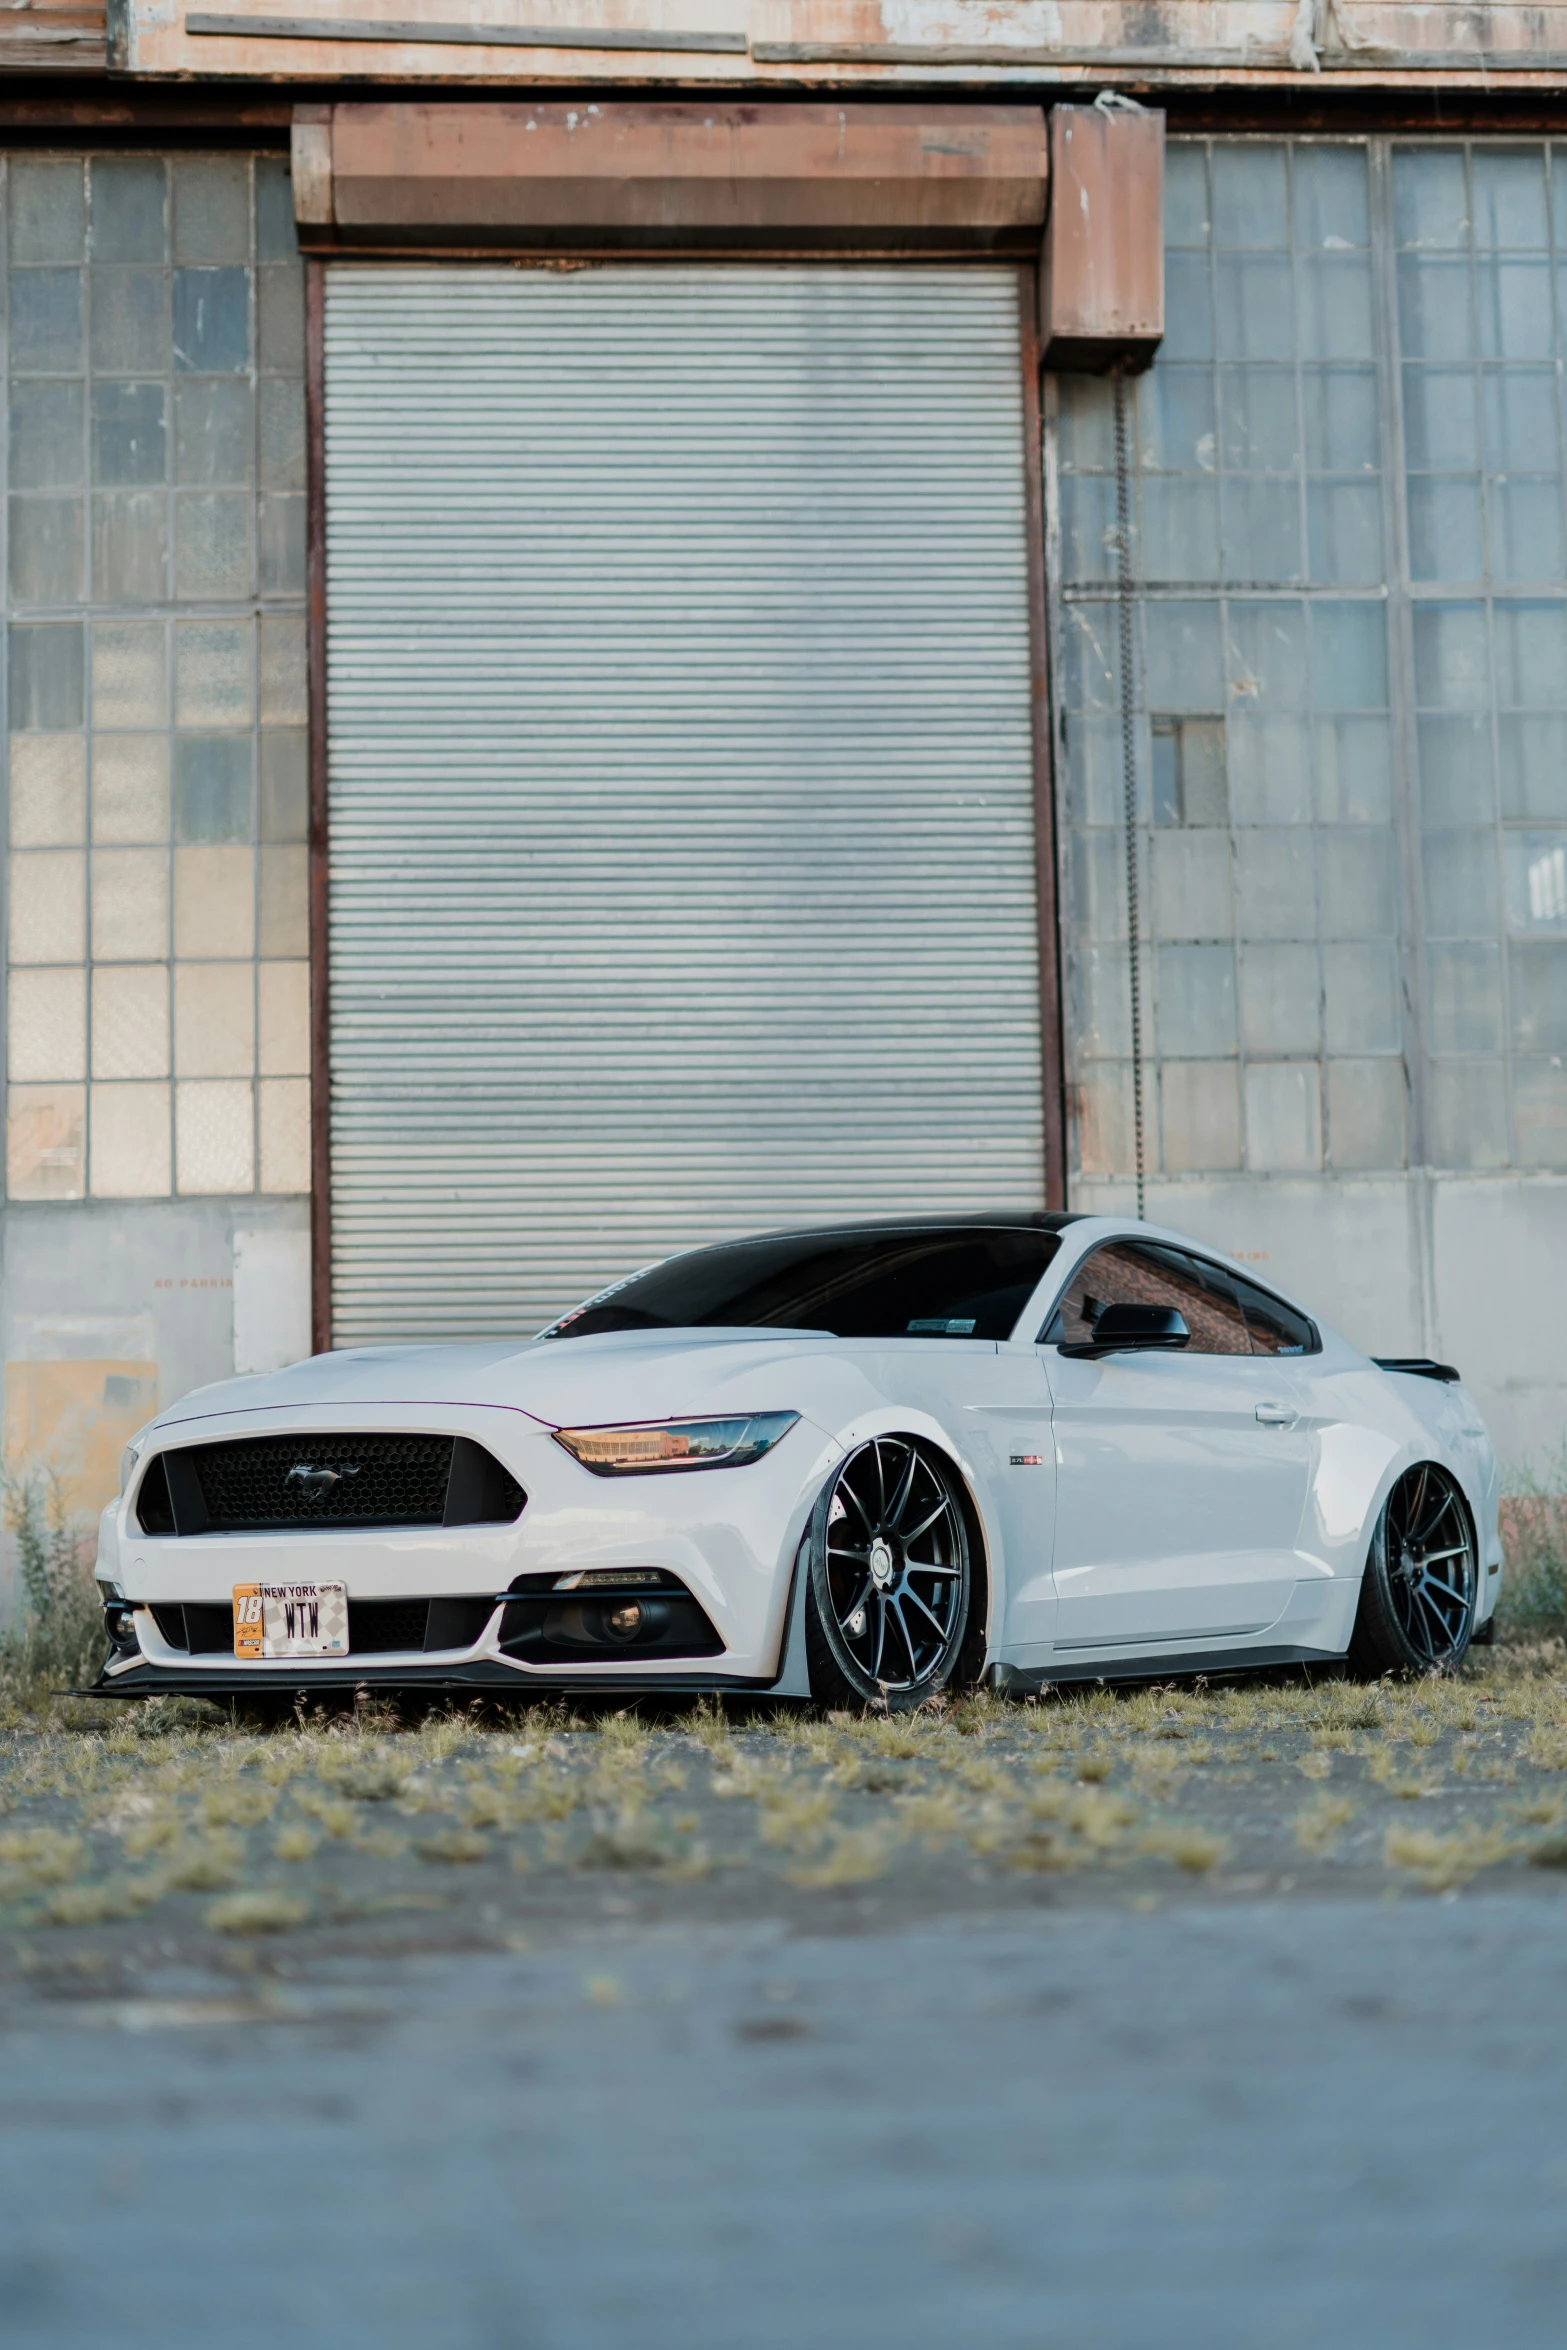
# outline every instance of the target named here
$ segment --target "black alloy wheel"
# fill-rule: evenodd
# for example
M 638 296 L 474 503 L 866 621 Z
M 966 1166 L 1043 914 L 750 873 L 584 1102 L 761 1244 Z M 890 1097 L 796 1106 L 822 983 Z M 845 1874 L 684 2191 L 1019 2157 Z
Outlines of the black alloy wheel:
M 808 1535 L 807 1645 L 813 1696 L 826 1703 L 881 1703 L 894 1710 L 912 1710 L 945 1687 L 966 1636 L 971 1583 L 969 1538 L 955 1473 L 938 1453 L 910 1437 L 882 1437 L 862 1445 L 845 1460 L 819 1499 Z
M 1392 1489 L 1378 1521 L 1366 1567 L 1349 1660 L 1354 1669 L 1378 1674 L 1393 1670 L 1423 1673 L 1452 1671 L 1461 1662 L 1472 1637 L 1478 1585 L 1477 1551 L 1469 1512 L 1457 1482 L 1441 1467 L 1425 1462 L 1405 1472 Z

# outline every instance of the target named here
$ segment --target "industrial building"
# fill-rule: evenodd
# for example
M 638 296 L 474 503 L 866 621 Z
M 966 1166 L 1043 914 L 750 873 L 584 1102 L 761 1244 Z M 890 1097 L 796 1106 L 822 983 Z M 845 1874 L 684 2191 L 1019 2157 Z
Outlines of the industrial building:
M 54 1464 L 84 1511 L 111 1490 L 120 1447 L 161 1398 L 319 1346 L 527 1335 L 582 1294 L 681 1244 L 772 1225 L 930 1208 L 1133 1205 L 1260 1265 L 1369 1348 L 1459 1361 L 1510 1461 L 1543 1457 L 1567 1423 L 1567 519 L 1563 506 L 1567 148 L 1554 8 L 1374 7 L 861 0 L 430 0 L 391 23 L 361 0 L 261 16 L 174 0 L 34 1 L 0 19 L 6 341 L 7 1149 L 3 1289 L 6 1458 Z

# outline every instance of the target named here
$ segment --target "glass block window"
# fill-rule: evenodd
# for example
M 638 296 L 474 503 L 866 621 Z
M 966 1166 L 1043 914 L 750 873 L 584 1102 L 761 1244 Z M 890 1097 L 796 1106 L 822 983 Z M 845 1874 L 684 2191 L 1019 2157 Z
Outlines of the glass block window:
M 7 1021 L 8 1192 L 17 1200 L 303 1191 L 309 1186 L 303 289 L 286 165 L 265 156 L 13 155 L 0 163 L 0 232 L 9 313 L 5 667 L 9 813 Z
M 1567 1166 L 1567 562 L 1561 455 L 1567 220 L 1567 148 L 1244 140 L 1171 142 L 1167 159 L 1166 342 L 1132 399 L 1138 834 L 1146 1156 L 1151 1172 L 1363 1173 L 1405 1166 Z M 1111 386 L 1062 376 L 1047 405 L 1054 528 L 1068 1037 L 1078 1171 L 1125 1174 L 1133 1159 Z

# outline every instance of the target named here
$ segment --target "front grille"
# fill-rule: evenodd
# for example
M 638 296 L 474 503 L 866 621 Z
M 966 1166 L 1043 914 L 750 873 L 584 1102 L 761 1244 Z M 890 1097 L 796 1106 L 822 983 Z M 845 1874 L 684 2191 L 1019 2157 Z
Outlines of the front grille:
M 349 1655 L 470 1648 L 477 1642 L 496 1607 L 493 1597 L 473 1596 L 349 1601 Z M 232 1603 L 163 1603 L 154 1604 L 150 1611 L 167 1645 L 192 1654 L 233 1653 Z
M 380 1528 L 512 1523 L 527 1500 L 516 1480 L 486 1449 L 467 1438 L 393 1434 L 264 1437 L 174 1449 L 153 1457 L 142 1479 L 135 1508 L 142 1531 L 153 1535 L 321 1528 Z

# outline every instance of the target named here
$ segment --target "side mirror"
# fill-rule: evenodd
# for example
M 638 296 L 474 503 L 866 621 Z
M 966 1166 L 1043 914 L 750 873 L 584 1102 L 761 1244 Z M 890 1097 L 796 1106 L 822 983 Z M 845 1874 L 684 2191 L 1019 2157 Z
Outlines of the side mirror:
M 1130 1303 L 1105 1305 L 1095 1323 L 1091 1341 L 1060 1346 L 1061 1355 L 1093 1359 L 1113 1351 L 1177 1350 L 1189 1344 L 1190 1333 L 1183 1315 L 1175 1308 Z

